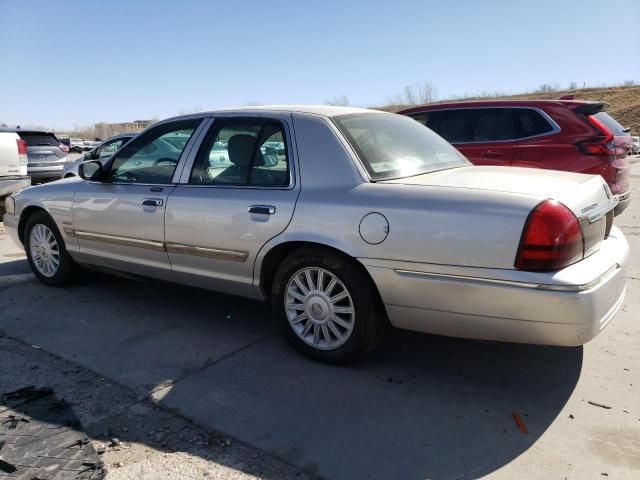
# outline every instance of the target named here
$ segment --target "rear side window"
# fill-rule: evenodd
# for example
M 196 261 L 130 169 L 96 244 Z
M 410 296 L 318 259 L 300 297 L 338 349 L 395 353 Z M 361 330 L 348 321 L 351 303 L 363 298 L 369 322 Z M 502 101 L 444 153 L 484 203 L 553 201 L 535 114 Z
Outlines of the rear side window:
M 462 108 L 460 109 L 444 110 L 439 112 L 439 117 L 433 118 L 433 111 L 428 121 L 430 127 L 451 143 L 459 143 L 482 142 L 513 140 L 517 138 L 517 134 L 511 108 Z
M 60 142 L 57 139 L 53 134 L 39 133 L 19 132 L 19 136 L 24 139 L 28 147 L 39 146 L 58 146 Z
M 213 124 L 197 154 L 190 177 L 190 183 L 200 185 L 219 185 L 280 187 L 289 185 L 289 163 L 285 141 L 285 137 L 282 125 L 277 121 L 261 119 L 219 119 Z
M 476 126 L 475 121 L 476 117 L 473 109 L 460 109 L 456 110 L 447 110 L 441 112 L 441 118 L 438 126 L 436 132 L 445 139 L 451 143 L 460 143 L 476 141 Z
M 553 131 L 553 127 L 543 116 L 540 112 L 532 109 L 521 108 L 519 109 L 514 109 L 515 116 L 517 119 L 520 132 L 519 138 L 523 138 L 545 134 Z
M 412 118 L 432 130 L 437 132 L 441 117 L 442 117 L 442 111 L 431 111 L 429 112 L 424 112 L 416 114 L 411 115 Z
M 495 108 L 465 108 L 426 112 L 412 115 L 414 119 L 433 130 L 451 143 L 464 143 L 506 141 L 529 137 L 548 133 L 553 131 L 553 127 L 537 110 L 524 108 L 493 107 Z
M 512 114 L 512 109 L 508 108 L 489 108 L 487 109 L 476 109 L 475 113 L 477 116 L 475 120 L 476 124 L 475 137 L 475 141 L 481 142 L 486 141 L 493 141 L 512 140 L 517 138 L 517 135 Z
M 599 112 L 592 116 L 598 120 L 601 123 L 614 135 L 620 136 L 621 135 L 626 135 L 629 133 L 625 132 L 625 128 L 612 117 L 605 112 Z

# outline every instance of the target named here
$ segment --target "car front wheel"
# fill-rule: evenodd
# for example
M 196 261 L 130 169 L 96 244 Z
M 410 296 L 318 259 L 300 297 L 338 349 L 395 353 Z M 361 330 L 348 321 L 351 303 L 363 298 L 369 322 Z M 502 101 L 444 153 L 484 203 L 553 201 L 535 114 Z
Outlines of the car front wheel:
M 75 264 L 67 252 L 63 239 L 55 223 L 46 212 L 36 212 L 28 219 L 25 230 L 24 243 L 28 261 L 33 272 L 42 283 L 51 286 L 62 286 L 67 284 L 73 275 Z
M 317 250 L 304 248 L 295 252 L 284 260 L 275 275 L 271 298 L 273 310 L 283 334 L 294 347 L 311 358 L 330 363 L 344 363 L 357 359 L 375 348 L 381 337 L 386 324 L 384 311 L 372 281 L 354 261 L 328 250 Z

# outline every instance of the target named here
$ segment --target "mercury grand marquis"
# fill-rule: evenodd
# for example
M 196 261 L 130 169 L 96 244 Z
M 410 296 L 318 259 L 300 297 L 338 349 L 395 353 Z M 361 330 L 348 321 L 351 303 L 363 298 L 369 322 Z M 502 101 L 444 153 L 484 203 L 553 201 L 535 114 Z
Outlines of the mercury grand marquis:
M 374 348 L 387 326 L 458 337 L 563 346 L 585 344 L 612 320 L 625 295 L 628 245 L 621 231 L 612 224 L 617 200 L 600 176 L 534 169 L 472 166 L 456 149 L 426 127 L 407 117 L 357 108 L 285 106 L 223 110 L 168 119 L 150 127 L 104 162 L 85 162 L 79 169 L 80 177 L 28 188 L 7 198 L 4 226 L 17 244 L 24 247 L 34 275 L 47 286 L 66 286 L 80 265 L 148 277 L 269 301 L 281 330 L 290 343 L 310 357 L 339 364 L 361 356 Z M 172 151 L 158 147 L 167 139 L 181 138 Z

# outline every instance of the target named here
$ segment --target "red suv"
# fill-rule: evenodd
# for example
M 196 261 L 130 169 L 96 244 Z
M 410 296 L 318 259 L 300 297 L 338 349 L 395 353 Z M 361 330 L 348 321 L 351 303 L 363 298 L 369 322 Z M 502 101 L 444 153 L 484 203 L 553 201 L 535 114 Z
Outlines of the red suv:
M 630 202 L 629 167 L 627 156 L 632 144 L 632 138 L 627 130 L 604 111 L 605 103 L 563 100 L 501 101 L 497 100 L 434 104 L 417 107 L 397 112 L 411 117 L 430 128 L 452 144 L 475 165 L 502 165 L 551 169 L 601 175 L 608 183 L 613 194 L 618 196 L 620 202 L 615 211 L 616 215 L 623 211 Z

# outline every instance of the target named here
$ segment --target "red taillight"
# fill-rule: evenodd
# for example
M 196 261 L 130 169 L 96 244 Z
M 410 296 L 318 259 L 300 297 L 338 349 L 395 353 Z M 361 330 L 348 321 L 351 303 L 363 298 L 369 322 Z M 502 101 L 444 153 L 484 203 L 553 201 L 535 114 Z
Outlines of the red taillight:
M 25 166 L 28 164 L 27 149 L 27 144 L 25 140 L 20 138 L 16 139 L 18 152 L 18 159 L 19 165 Z
M 614 155 L 618 154 L 618 149 L 616 148 L 614 136 L 594 115 L 588 115 L 586 118 L 592 126 L 596 128 L 602 135 L 598 136 L 576 143 L 576 145 L 582 153 L 589 155 Z
M 21 139 L 17 139 L 16 141 L 17 143 L 18 153 L 20 156 L 25 155 L 26 157 L 27 153 L 27 145 L 25 140 Z
M 556 270 L 581 260 L 584 254 L 584 241 L 579 223 L 575 215 L 563 204 L 554 200 L 547 200 L 538 205 L 530 214 L 525 224 L 515 262 L 515 268 L 525 270 Z
M 69 147 L 62 143 L 59 143 L 59 147 L 64 153 L 68 153 L 69 151 Z

